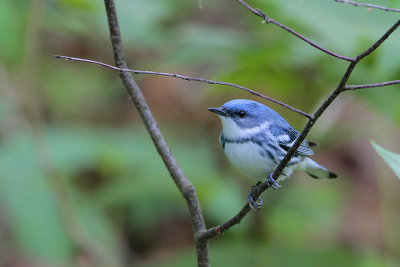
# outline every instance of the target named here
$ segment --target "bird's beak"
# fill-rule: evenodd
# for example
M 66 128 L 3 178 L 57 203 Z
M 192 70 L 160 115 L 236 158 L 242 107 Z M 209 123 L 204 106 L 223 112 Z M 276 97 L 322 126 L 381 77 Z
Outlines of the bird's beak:
M 208 108 L 208 110 L 212 112 L 218 114 L 216 115 L 224 116 L 224 117 L 228 116 L 228 115 L 225 110 L 221 107 L 217 107 L 213 108 Z

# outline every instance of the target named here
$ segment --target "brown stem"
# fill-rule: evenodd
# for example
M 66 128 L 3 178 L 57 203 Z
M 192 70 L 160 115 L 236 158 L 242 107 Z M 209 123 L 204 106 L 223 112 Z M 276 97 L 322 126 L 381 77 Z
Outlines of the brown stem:
M 176 185 L 186 200 L 189 207 L 193 228 L 194 237 L 196 245 L 198 266 L 209 266 L 208 245 L 208 240 L 200 239 L 198 237 L 206 228 L 200 205 L 195 188 L 191 182 L 187 179 L 175 158 L 172 154 L 169 147 L 157 125 L 156 121 L 139 87 L 129 73 L 121 71 L 119 75 L 130 97 L 137 109 L 156 148 Z M 116 67 L 123 69 L 127 69 L 126 61 L 124 56 L 121 36 L 114 1 L 112 0 L 104 0 L 105 4 L 110 34 L 110 38 L 112 45 Z
M 370 47 L 365 51 L 356 57 L 356 61 L 358 62 L 362 59 L 370 54 L 374 51 L 391 35 L 400 25 L 400 18 L 392 27 L 383 34 L 381 38 L 380 38 Z
M 346 85 L 343 89 L 343 91 L 352 90 L 365 89 L 370 88 L 383 87 L 391 85 L 400 84 L 400 80 L 395 80 L 386 82 L 372 84 L 358 85 Z

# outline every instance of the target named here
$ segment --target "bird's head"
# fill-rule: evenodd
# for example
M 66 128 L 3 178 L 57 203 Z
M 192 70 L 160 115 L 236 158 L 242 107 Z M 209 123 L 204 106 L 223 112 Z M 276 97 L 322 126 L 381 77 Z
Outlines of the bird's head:
M 220 118 L 222 122 L 224 135 L 232 138 L 245 137 L 245 135 L 250 133 L 250 131 L 253 132 L 261 127 L 266 128 L 271 122 L 280 117 L 277 113 L 268 107 L 260 103 L 254 101 L 241 99 L 236 99 L 226 103 L 220 107 L 213 108 L 209 108 L 210 111 L 217 114 Z

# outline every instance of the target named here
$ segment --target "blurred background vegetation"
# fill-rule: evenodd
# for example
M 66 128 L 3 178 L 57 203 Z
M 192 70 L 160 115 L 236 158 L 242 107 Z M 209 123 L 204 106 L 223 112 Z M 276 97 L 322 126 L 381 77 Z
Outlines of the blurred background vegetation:
M 195 266 L 195 256 L 189 214 L 184 200 L 170 178 L 115 72 L 88 64 L 56 60 L 51 56 L 58 54 L 93 59 L 113 64 L 103 1 L 95 0 L 0 0 L 0 266 Z M 303 173 L 297 173 L 277 191 L 266 191 L 263 209 L 246 217 L 240 224 L 210 242 L 211 266 L 400 266 L 400 184 L 393 173 L 373 150 L 369 140 L 400 153 L 400 85 L 388 87 L 346 93 L 339 97 L 316 124 L 308 139 L 319 143 L 315 159 L 339 174 L 339 179 L 328 181 L 310 179 Z M 311 113 L 336 86 L 347 64 L 322 53 L 273 25 L 266 25 L 234 1 L 194 0 L 117 0 L 116 4 L 129 65 L 133 69 L 162 71 L 238 83 Z M 256 182 L 245 179 L 227 163 L 218 141 L 221 122 L 206 109 L 236 98 L 256 98 L 239 90 L 155 76 L 135 76 L 144 92 L 161 128 L 186 175 L 196 186 L 208 226 L 214 226 L 235 214 L 245 202 L 250 185 Z M 399 18 L 399 14 L 353 7 L 328 0 L 253 0 L 251 4 L 264 10 L 268 15 L 293 28 L 330 50 L 353 57 L 368 47 Z M 400 34 L 398 30 L 371 56 L 359 65 L 350 80 L 352 84 L 374 83 L 400 78 Z M 267 102 L 300 131 L 305 124 L 305 118 Z M 399 8 L 399 2 L 382 0 L 373 3 Z

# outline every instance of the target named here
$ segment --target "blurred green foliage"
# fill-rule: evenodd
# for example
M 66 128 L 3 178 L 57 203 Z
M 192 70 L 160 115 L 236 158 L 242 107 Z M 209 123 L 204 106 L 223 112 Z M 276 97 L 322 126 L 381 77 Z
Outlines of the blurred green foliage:
M 93 65 L 55 60 L 51 55 L 60 54 L 113 62 L 103 2 L 94 0 L 1 0 L 0 8 L 0 266 L 193 266 L 195 261 L 190 220 L 186 205 L 164 166 L 114 72 Z M 367 140 L 372 138 L 395 151 L 399 152 L 400 92 L 397 86 L 347 93 L 339 98 L 316 125 L 309 137 L 319 143 L 318 160 L 340 172 L 340 179 L 328 182 L 310 179 L 302 174 L 284 183 L 282 190 L 266 192 L 264 208 L 246 217 L 241 224 L 211 241 L 210 252 L 212 266 L 398 266 L 400 255 L 399 237 L 398 182 L 386 177 L 394 175 L 376 160 Z M 248 87 L 309 112 L 336 86 L 347 64 L 318 51 L 274 25 L 266 25 L 234 1 L 219 0 L 194 1 L 166 0 L 117 0 L 117 8 L 126 52 L 131 68 L 171 72 L 232 82 Z M 208 226 L 214 226 L 235 214 L 245 202 L 249 187 L 254 181 L 245 181 L 225 160 L 218 142 L 219 122 L 205 109 L 235 98 L 255 98 L 238 90 L 151 76 L 135 76 L 143 90 L 169 144 L 188 178 L 195 184 Z M 329 1 L 311 0 L 294 1 L 286 0 L 274 1 L 250 1 L 269 15 L 329 49 L 347 56 L 355 56 L 373 43 L 399 18 L 398 14 L 350 6 Z M 400 33 L 396 32 L 370 57 L 357 68 L 350 82 L 355 85 L 400 79 Z M 300 130 L 305 119 L 278 106 L 270 104 Z M 375 4 L 399 7 L 399 1 L 374 1 Z M 83 248 L 77 245 L 77 237 L 83 239 Z

